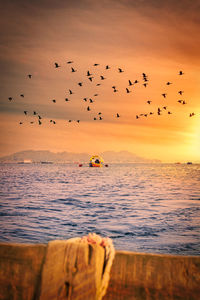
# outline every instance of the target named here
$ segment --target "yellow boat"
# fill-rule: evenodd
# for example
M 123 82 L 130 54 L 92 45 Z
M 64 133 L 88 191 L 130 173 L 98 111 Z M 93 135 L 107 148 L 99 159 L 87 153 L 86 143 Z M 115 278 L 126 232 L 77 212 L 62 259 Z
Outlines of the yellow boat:
M 103 162 L 104 162 L 102 158 L 100 156 L 96 155 L 95 155 L 90 158 L 89 167 L 101 167 L 103 166 Z

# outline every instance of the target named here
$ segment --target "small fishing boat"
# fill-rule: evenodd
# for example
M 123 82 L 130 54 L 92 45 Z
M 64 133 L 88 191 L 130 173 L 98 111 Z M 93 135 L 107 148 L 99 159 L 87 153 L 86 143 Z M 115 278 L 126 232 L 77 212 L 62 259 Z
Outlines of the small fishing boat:
M 101 167 L 103 166 L 103 162 L 104 162 L 102 158 L 100 156 L 96 155 L 95 155 L 90 158 L 89 167 Z

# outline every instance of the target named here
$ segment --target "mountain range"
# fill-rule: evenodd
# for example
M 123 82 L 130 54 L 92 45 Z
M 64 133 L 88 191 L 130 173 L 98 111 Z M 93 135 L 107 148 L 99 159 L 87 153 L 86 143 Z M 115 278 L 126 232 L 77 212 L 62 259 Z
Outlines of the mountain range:
M 27 150 L 25 151 L 20 151 L 7 156 L 0 157 L 0 162 L 6 162 L 17 163 L 26 161 L 30 161 L 34 163 L 46 162 L 61 163 L 70 163 L 79 162 L 83 163 L 87 162 L 88 164 L 91 154 L 84 153 L 61 152 L 55 153 L 50 151 L 44 150 Z M 160 160 L 155 160 L 143 158 L 132 153 L 127 151 L 122 151 L 118 152 L 114 151 L 108 151 L 98 154 L 103 158 L 105 163 L 160 163 Z M 96 153 L 92 153 L 93 156 Z

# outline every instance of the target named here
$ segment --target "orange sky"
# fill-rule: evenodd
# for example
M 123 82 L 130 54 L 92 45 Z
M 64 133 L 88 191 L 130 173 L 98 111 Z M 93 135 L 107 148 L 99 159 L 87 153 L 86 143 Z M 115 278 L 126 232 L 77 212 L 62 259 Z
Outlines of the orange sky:
M 1 141 L 0 156 L 27 149 L 39 150 L 85 152 L 94 154 L 109 150 L 119 151 L 126 150 L 147 158 L 157 158 L 165 162 L 172 161 L 200 161 L 200 114 L 199 85 L 200 58 L 199 17 L 200 1 L 184 0 L 177 4 L 173 1 L 143 0 L 130 1 L 126 0 L 106 1 L 85 0 L 75 1 L 31 1 L 20 0 L 16 1 L 8 1 L 1 8 L 0 24 L 2 29 L 1 34 L 0 62 L 1 66 L 1 119 Z M 132 93 L 126 94 L 129 79 L 133 82 L 137 79 L 139 83 L 129 88 Z M 37 117 L 32 115 L 35 109 L 42 117 L 42 125 L 38 126 Z M 146 89 L 143 85 L 142 72 L 147 74 L 149 80 Z M 69 60 L 74 60 L 73 66 L 78 72 L 71 73 L 71 65 L 65 63 Z M 154 114 L 136 119 L 136 114 L 154 112 Z M 88 69 L 94 76 L 93 82 L 89 81 L 86 75 Z M 93 121 L 94 117 L 98 116 L 98 112 L 102 112 L 103 120 Z M 96 101 L 91 104 L 83 101 L 84 96 Z M 176 101 L 180 99 L 186 100 L 187 105 L 182 105 Z M 62 66 L 57 69 L 53 66 L 56 61 Z M 162 109 L 161 116 L 157 115 L 158 106 Z M 119 92 L 114 93 L 112 88 L 114 84 Z M 49 122 L 50 118 L 57 121 L 55 125 Z M 178 75 L 180 69 L 185 73 L 182 77 Z M 184 91 L 182 98 L 178 93 L 179 89 Z M 118 73 L 118 67 L 124 69 L 123 73 Z M 27 74 L 33 74 L 32 80 L 27 78 Z M 105 76 L 106 80 L 100 81 L 100 75 Z M 161 93 L 168 93 L 165 100 Z M 73 95 L 69 96 L 69 88 L 73 91 Z M 79 87 L 77 82 L 83 82 L 83 86 Z M 28 111 L 27 117 L 23 113 L 24 109 Z M 188 117 L 193 111 L 196 116 Z M 169 86 L 165 85 L 168 81 L 173 83 Z M 105 70 L 106 65 L 110 66 L 110 70 Z M 147 100 L 152 100 L 151 105 L 147 104 Z M 66 96 L 71 102 L 65 102 Z M 51 99 L 56 99 L 56 103 L 52 103 Z M 91 111 L 86 111 L 89 104 Z M 121 118 L 115 117 L 118 112 Z M 8 97 L 14 97 L 11 102 Z M 92 65 L 99 62 L 99 66 Z M 166 111 L 161 108 L 167 106 Z M 168 116 L 167 111 L 173 113 Z M 80 123 L 75 122 L 80 118 Z M 25 97 L 19 97 L 23 93 Z M 100 87 L 95 85 L 101 83 Z M 69 119 L 73 120 L 70 124 Z

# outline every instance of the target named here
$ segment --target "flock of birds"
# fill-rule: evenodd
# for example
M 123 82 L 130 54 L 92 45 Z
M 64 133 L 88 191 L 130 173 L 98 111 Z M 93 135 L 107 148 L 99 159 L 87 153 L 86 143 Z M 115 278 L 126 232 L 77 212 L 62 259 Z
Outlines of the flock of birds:
M 165 110 L 169 115 L 173 113 L 167 109 L 167 105 L 157 108 L 156 112 L 151 111 L 147 113 L 136 114 L 136 120 L 142 117 L 146 117 L 154 114 L 161 115 Z M 125 88 L 125 92 L 128 94 L 132 92 L 131 87 L 140 83 L 137 79 L 133 81 L 129 79 L 127 84 L 129 85 Z M 93 98 L 98 96 L 98 93 L 95 93 L 92 98 L 86 97 L 82 100 L 88 103 L 86 109 L 87 111 L 91 111 L 91 104 L 95 102 Z M 29 114 L 33 115 L 37 117 L 37 123 L 42 126 L 42 121 L 43 117 L 36 111 L 30 113 L 26 110 L 24 110 L 24 116 Z M 146 73 L 142 73 L 142 84 L 146 89 L 149 83 L 149 79 Z M 88 70 L 85 73 L 86 78 L 91 82 L 94 82 L 95 75 Z M 93 116 L 93 121 L 99 120 L 103 120 L 102 112 L 97 112 L 97 116 Z M 105 75 L 101 75 L 98 77 L 99 81 L 95 86 L 100 86 L 104 80 L 106 80 Z M 67 61 L 67 65 L 71 65 L 71 73 L 78 72 L 73 65 L 74 61 Z M 180 99 L 176 101 L 182 105 L 187 105 L 186 100 Z M 118 88 L 114 85 L 111 87 L 114 94 L 118 92 Z M 176 92 L 181 98 L 184 92 L 182 89 Z M 56 69 L 62 67 L 55 61 L 54 66 Z M 112 68 L 108 64 L 104 67 L 106 71 Z M 82 81 L 77 83 L 78 86 L 81 87 L 85 84 Z M 167 97 L 167 93 L 162 93 L 161 95 L 165 100 Z M 56 121 L 50 118 L 49 122 L 56 125 Z M 118 73 L 124 73 L 123 69 L 118 67 Z M 182 76 L 184 75 L 183 71 L 179 71 L 177 75 Z M 71 88 L 69 90 L 69 97 L 74 93 Z M 153 104 L 150 99 L 145 102 L 149 105 Z M 115 115 L 116 118 L 121 118 L 120 114 L 117 112 Z M 195 112 L 189 113 L 189 117 L 195 116 Z M 27 77 L 28 79 L 32 79 L 32 74 L 28 74 Z M 173 83 L 168 81 L 166 83 L 167 87 Z M 97 68 L 100 64 L 96 63 L 92 65 Z M 69 102 L 70 100 L 67 96 L 64 102 Z M 14 98 L 10 96 L 8 99 L 10 101 L 14 100 Z M 20 96 L 22 98 L 26 97 L 23 92 Z M 56 104 L 56 99 L 52 99 L 51 102 Z M 21 121 L 18 123 L 21 125 L 25 122 Z M 68 122 L 72 122 L 73 120 L 69 118 Z M 79 123 L 81 119 L 77 119 L 76 122 Z M 31 124 L 35 123 L 34 121 L 30 121 Z

